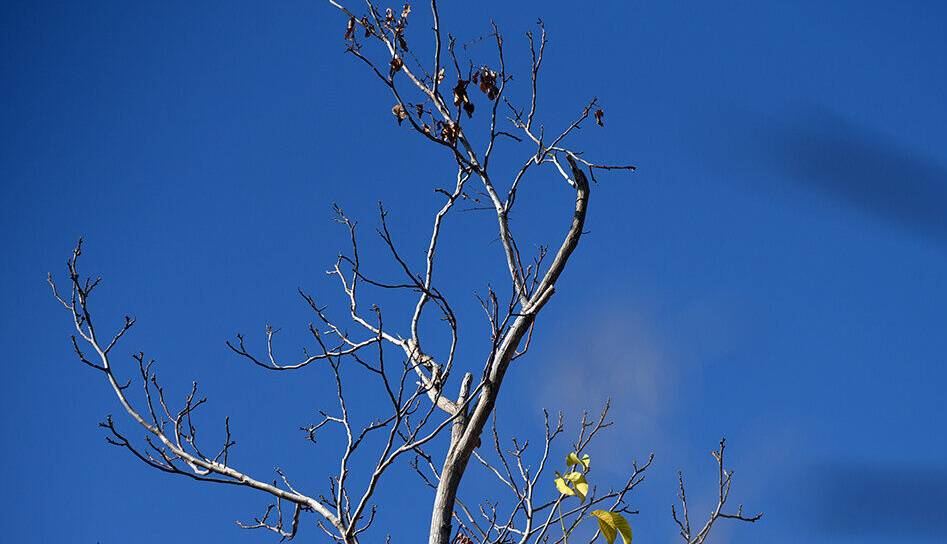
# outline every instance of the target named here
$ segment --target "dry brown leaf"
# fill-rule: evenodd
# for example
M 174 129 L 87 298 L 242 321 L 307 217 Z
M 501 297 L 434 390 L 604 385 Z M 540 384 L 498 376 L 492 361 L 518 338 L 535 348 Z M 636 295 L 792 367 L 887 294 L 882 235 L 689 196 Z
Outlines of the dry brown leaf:
M 344 36 L 345 41 L 351 41 L 354 39 L 354 35 L 356 24 L 356 20 L 354 16 L 349 18 Z
M 457 84 L 453 90 L 453 102 L 455 106 L 460 106 L 469 102 L 469 97 L 468 97 L 466 88 L 469 83 L 467 80 L 459 79 Z
M 604 111 L 601 109 L 597 109 L 594 113 L 595 121 L 596 119 L 596 124 L 601 127 L 604 127 Z
M 399 127 L 404 120 L 408 117 L 408 114 L 404 107 L 399 103 L 393 106 L 391 112 L 396 117 Z
M 390 76 L 392 76 L 399 71 L 400 71 L 403 66 L 403 60 L 399 57 L 395 55 L 390 62 Z

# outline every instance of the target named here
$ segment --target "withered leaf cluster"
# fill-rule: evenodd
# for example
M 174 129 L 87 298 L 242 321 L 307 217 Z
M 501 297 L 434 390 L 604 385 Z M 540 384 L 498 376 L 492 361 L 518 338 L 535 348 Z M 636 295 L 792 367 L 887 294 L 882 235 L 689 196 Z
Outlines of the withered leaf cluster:
M 482 92 L 487 95 L 489 101 L 495 101 L 499 95 L 499 89 L 496 83 L 498 75 L 496 71 L 492 71 L 488 66 L 484 66 L 472 75 L 472 81 L 477 84 Z
M 359 21 L 353 16 L 348 19 L 344 35 L 344 39 L 349 42 L 355 42 L 355 32 L 358 24 L 364 28 L 364 37 L 371 37 L 374 33 L 374 25 L 371 24 L 367 16 L 363 16 Z
M 383 25 L 390 30 L 394 36 L 399 48 L 403 51 L 408 51 L 408 45 L 404 35 L 405 28 L 407 24 L 408 16 L 411 11 L 411 5 L 406 3 L 403 6 L 400 17 L 396 18 L 391 8 L 387 8 Z M 375 28 L 367 16 L 362 16 L 360 20 L 351 15 L 347 22 L 344 39 L 349 42 L 354 42 L 356 27 L 360 24 L 364 29 L 364 37 L 367 38 L 375 34 Z
M 392 8 L 387 8 L 385 16 L 385 24 L 392 32 L 397 42 L 400 49 L 404 51 L 408 51 L 408 45 L 404 35 L 405 29 L 411 9 L 410 4 L 404 4 L 400 17 L 396 19 Z
M 478 86 L 481 92 L 483 92 L 491 102 L 497 99 L 500 93 L 497 83 L 498 74 L 488 67 L 484 66 L 472 74 L 470 80 L 459 79 L 453 90 L 453 102 L 455 106 L 462 108 L 470 119 L 475 111 L 475 105 L 471 100 L 467 89 L 468 85 L 472 82 Z M 438 75 L 438 82 L 443 78 L 443 69 Z
M 361 19 L 361 24 L 365 29 L 365 33 L 364 35 L 366 38 L 371 36 L 375 33 L 374 25 L 371 24 L 367 16 L 363 16 Z
M 427 135 L 436 138 L 449 145 L 455 146 L 461 133 L 461 129 L 458 123 L 451 121 L 446 121 L 432 119 L 433 127 L 426 122 L 421 123 L 421 131 Z M 396 118 L 399 125 L 410 116 L 408 112 L 400 103 L 392 106 L 392 113 Z M 430 116 L 431 112 L 425 109 L 424 104 L 409 104 L 409 106 L 414 108 L 418 121 L 422 121 L 425 115 Z
M 460 134 L 460 129 L 459 125 L 452 121 L 447 122 L 437 121 L 436 126 L 438 127 L 440 139 L 452 146 L 455 145 Z

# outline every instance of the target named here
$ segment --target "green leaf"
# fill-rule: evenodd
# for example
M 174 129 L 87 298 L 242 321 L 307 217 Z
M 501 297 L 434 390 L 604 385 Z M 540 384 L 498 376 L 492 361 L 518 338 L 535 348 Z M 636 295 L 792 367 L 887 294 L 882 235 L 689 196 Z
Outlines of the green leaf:
M 632 530 L 627 520 L 619 513 L 603 510 L 591 511 L 591 515 L 597 518 L 600 529 L 608 544 L 613 544 L 615 539 L 616 535 L 620 534 L 624 544 L 631 544 L 632 540 Z

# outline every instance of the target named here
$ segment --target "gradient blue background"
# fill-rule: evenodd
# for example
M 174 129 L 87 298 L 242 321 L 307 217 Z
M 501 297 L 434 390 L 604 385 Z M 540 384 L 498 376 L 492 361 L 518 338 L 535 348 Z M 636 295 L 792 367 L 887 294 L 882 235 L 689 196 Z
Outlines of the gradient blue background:
M 536 437 L 542 407 L 565 410 L 569 420 L 612 395 L 617 423 L 593 452 L 598 482 L 617 481 L 632 458 L 658 455 L 651 474 L 634 497 L 636 543 L 676 541 L 670 514 L 676 469 L 686 470 L 696 502 L 712 498 L 713 462 L 707 454 L 721 434 L 729 437 L 736 476 L 732 500 L 767 513 L 755 527 L 722 524 L 714 542 L 941 542 L 947 538 L 947 410 L 944 406 L 947 287 L 947 62 L 947 10 L 942 2 L 553 2 L 443 2 L 443 24 L 463 41 L 483 35 L 491 16 L 500 24 L 514 69 L 525 63 L 524 32 L 542 15 L 551 34 L 540 101 L 549 130 L 559 127 L 593 93 L 606 105 L 606 128 L 586 127 L 575 142 L 598 159 L 639 164 L 637 174 L 604 176 L 593 189 L 589 234 L 546 311 L 530 357 L 513 370 L 499 409 L 503 432 Z M 345 245 L 344 233 L 330 220 L 333 201 L 360 220 L 367 246 L 374 252 L 375 200 L 384 200 L 405 252 L 419 263 L 437 186 L 451 184 L 448 162 L 392 122 L 389 99 L 356 60 L 343 54 L 343 17 L 322 2 L 7 2 L 0 9 L 0 177 L 3 308 L 0 321 L 5 367 L 1 396 L 4 538 L 11 542 L 251 542 L 273 538 L 238 530 L 232 522 L 261 512 L 267 500 L 251 491 L 207 486 L 153 472 L 105 442 L 96 422 L 119 408 L 99 377 L 75 361 L 68 344 L 69 322 L 47 292 L 45 273 L 59 272 L 77 236 L 88 238 L 86 270 L 105 276 L 96 306 L 100 322 L 118 324 L 125 311 L 140 318 L 120 358 L 140 349 L 157 358 L 163 382 L 179 398 L 196 378 L 210 399 L 202 431 L 214 435 L 224 414 L 231 414 L 238 443 L 234 463 L 264 480 L 278 463 L 302 487 L 318 495 L 335 463 L 331 440 L 315 448 L 295 430 L 332 405 L 331 384 L 324 368 L 274 376 L 237 360 L 222 343 L 240 330 L 259 348 L 265 321 L 283 327 L 283 352 L 298 354 L 309 317 L 294 292 L 301 285 L 341 311 L 336 287 L 323 273 Z M 503 280 L 490 216 L 466 212 L 449 222 L 445 285 L 465 321 L 462 363 L 479 369 L 485 329 L 472 293 Z M 377 539 L 390 530 L 398 542 L 418 541 L 426 532 L 429 495 L 406 470 L 383 484 Z M 562 230 L 571 193 L 555 176 L 532 176 L 514 221 L 528 248 Z M 426 9 L 418 5 L 412 23 L 415 34 L 426 26 Z M 322 533 L 309 524 L 298 540 L 324 542 Z M 382 275 L 393 271 L 377 250 L 372 261 Z M 386 296 L 365 300 L 386 302 L 394 324 L 398 302 Z M 470 478 L 467 489 L 476 497 L 485 478 Z M 481 45 L 474 58 L 491 60 Z

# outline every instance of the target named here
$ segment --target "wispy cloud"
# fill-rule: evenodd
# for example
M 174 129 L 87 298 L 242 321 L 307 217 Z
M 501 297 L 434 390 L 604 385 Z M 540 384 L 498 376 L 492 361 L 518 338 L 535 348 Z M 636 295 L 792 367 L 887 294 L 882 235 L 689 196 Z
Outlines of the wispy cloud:
M 824 108 L 814 107 L 785 122 L 766 123 L 756 143 L 765 146 L 764 153 L 776 168 L 796 182 L 881 219 L 938 242 L 947 244 L 947 167 L 921 151 L 907 146 L 893 138 Z
M 631 460 L 654 452 L 657 456 L 646 485 L 637 490 L 631 504 L 644 514 L 634 522 L 643 537 L 655 542 L 673 542 L 678 540 L 668 511 L 676 496 L 676 469 L 686 471 L 690 506 L 702 513 L 716 502 L 714 463 L 708 451 L 714 447 L 717 435 L 707 443 L 704 423 L 719 433 L 742 435 L 733 442 L 741 475 L 736 486 L 733 508 L 745 501 L 748 509 L 763 509 L 769 515 L 777 505 L 764 501 L 783 472 L 799 434 L 785 424 L 760 419 L 761 430 L 729 427 L 707 413 L 709 404 L 702 390 L 708 377 L 727 371 L 731 357 L 737 357 L 753 328 L 741 310 L 751 303 L 734 293 L 717 292 L 705 295 L 673 309 L 629 300 L 592 301 L 588 307 L 573 308 L 572 318 L 545 348 L 531 356 L 542 361 L 543 370 L 536 385 L 536 405 L 574 415 L 585 409 L 594 410 L 605 398 L 612 397 L 614 427 L 605 432 L 591 452 L 596 464 L 596 480 L 604 482 L 623 475 Z M 714 536 L 716 542 L 740 542 L 750 531 L 736 524 L 721 524 Z
M 545 407 L 563 411 L 568 417 L 576 417 L 584 410 L 594 411 L 611 397 L 612 403 L 612 417 L 620 428 L 612 429 L 602 437 L 603 442 L 627 441 L 629 436 L 652 449 L 669 440 L 662 424 L 679 397 L 677 393 L 676 366 L 672 361 L 662 334 L 643 313 L 627 309 L 619 313 L 613 309 L 604 309 L 591 314 L 594 318 L 581 324 L 581 330 L 572 330 L 569 335 L 570 341 L 554 342 L 544 356 L 549 358 L 542 380 L 536 389 L 537 401 Z M 606 464 L 625 465 L 628 461 L 626 448 L 604 447 L 599 457 Z M 600 456 L 618 455 L 623 451 L 621 458 L 607 459 Z M 637 451 L 637 455 L 646 455 L 647 451 Z
M 808 490 L 800 489 L 807 502 L 805 517 L 813 521 L 817 529 L 829 535 L 869 537 L 893 537 L 900 542 L 929 539 L 940 542 L 947 540 L 947 466 L 904 466 L 896 463 L 871 465 L 847 462 L 821 464 L 808 472 Z

